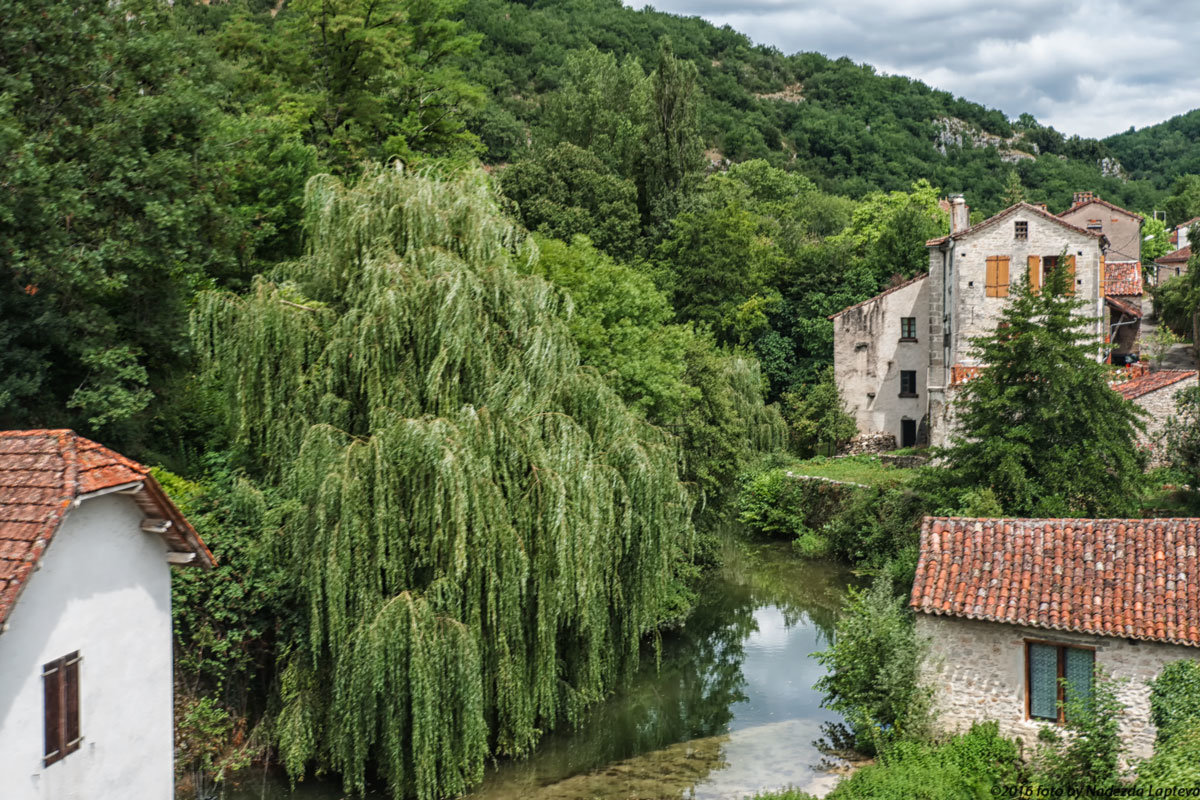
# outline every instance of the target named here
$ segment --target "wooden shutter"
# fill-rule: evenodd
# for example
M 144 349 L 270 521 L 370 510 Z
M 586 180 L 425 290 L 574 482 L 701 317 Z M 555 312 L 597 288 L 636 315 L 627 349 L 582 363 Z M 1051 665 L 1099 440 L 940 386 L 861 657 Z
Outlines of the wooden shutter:
M 1066 295 L 1075 295 L 1076 285 L 1076 255 L 1067 255 Z
M 64 746 L 63 750 L 65 754 L 73 752 L 79 748 L 81 740 L 80 715 L 80 684 L 79 680 L 80 666 L 80 658 L 78 652 L 66 657 L 62 672 L 63 680 L 64 730 L 63 734 Z
M 1010 273 L 1010 258 L 1007 256 L 1000 256 L 997 261 L 997 292 L 995 296 L 1000 297 L 1006 297 L 1009 295 Z
M 1106 256 L 1102 254 L 1100 258 L 1099 267 L 1099 295 L 1102 299 L 1105 295 L 1106 277 Z
M 1040 291 L 1041 283 L 1041 258 L 1035 255 L 1031 255 L 1027 257 L 1028 273 L 1028 280 L 1030 291 L 1035 294 Z
M 43 666 L 44 708 L 44 765 L 48 766 L 64 756 L 63 749 L 62 678 L 63 676 L 62 659 L 58 659 Z
M 80 702 L 80 655 L 77 651 L 47 664 L 43 668 L 44 708 L 44 766 L 49 766 L 79 748 L 82 741 L 79 710 Z

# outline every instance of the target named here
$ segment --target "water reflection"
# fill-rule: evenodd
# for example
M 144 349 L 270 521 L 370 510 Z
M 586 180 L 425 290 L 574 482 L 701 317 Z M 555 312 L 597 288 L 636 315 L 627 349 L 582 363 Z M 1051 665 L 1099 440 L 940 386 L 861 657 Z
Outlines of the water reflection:
M 819 706 L 820 696 L 810 688 L 823 671 L 810 654 L 827 646 L 851 574 L 837 565 L 798 561 L 785 543 L 727 547 L 726 565 L 703 591 L 700 603 L 683 628 L 664 637 L 658 670 L 652 650 L 648 650 L 644 670 L 626 687 L 595 709 L 578 728 L 547 735 L 531 759 L 495 764 L 471 800 L 677 799 L 683 797 L 720 800 L 791 786 L 823 795 L 837 778 L 816 768 L 823 760 L 813 743 L 821 737 L 821 725 L 839 719 Z M 325 792 L 301 796 L 329 800 L 342 797 L 335 787 L 325 787 Z M 239 800 L 261 797 L 258 788 L 230 796 Z M 283 792 L 276 797 L 301 797 Z

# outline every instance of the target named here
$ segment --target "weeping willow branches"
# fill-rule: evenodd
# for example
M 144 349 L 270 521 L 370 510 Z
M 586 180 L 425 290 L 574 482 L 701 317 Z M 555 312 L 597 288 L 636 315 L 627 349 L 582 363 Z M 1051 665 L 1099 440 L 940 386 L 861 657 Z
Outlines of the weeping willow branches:
M 287 552 L 308 620 L 282 656 L 280 748 L 294 775 L 312 766 L 342 773 L 348 790 L 361 792 L 372 769 L 387 780 L 394 794 L 431 798 L 459 794 L 478 782 L 488 753 L 523 754 L 543 730 L 578 713 L 636 665 L 640 639 L 654 623 L 669 594 L 674 559 L 689 543 L 691 500 L 678 481 L 676 444 L 632 413 L 593 371 L 584 370 L 565 324 L 570 302 L 549 284 L 511 269 L 512 259 L 537 257 L 498 210 L 481 174 L 445 181 L 378 168 L 350 187 L 326 175 L 310 181 L 306 202 L 309 255 L 242 295 L 208 294 L 194 316 L 193 331 L 209 377 L 227 389 L 229 419 L 246 453 L 295 509 L 286 518 Z

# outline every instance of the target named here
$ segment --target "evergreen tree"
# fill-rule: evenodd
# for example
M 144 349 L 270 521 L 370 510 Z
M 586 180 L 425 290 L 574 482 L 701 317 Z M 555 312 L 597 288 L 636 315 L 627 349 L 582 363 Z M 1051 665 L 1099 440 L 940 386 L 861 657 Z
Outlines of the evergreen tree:
M 1006 208 L 1022 202 L 1026 200 L 1025 190 L 1018 172 L 1014 168 L 1008 172 L 1008 177 L 1005 184 L 1001 201 L 1002 206 Z
M 1136 512 L 1145 458 L 1137 443 L 1141 411 L 1109 387 L 1110 370 L 1095 359 L 1101 344 L 1086 330 L 1093 321 L 1078 313 L 1083 304 L 1069 292 L 1065 252 L 1040 292 L 1032 292 L 1026 279 L 1017 280 L 995 331 L 972 341 L 983 367 L 979 375 L 962 386 L 955 401 L 959 416 L 959 433 L 953 437 L 953 448 L 944 452 L 949 483 L 965 489 L 990 487 L 1006 513 L 1027 516 L 1117 516 Z
M 205 294 L 195 317 L 196 342 L 206 361 L 208 379 L 226 388 L 230 423 L 260 479 L 285 499 L 281 548 L 307 620 L 282 647 L 278 734 L 282 757 L 294 776 L 310 765 L 342 773 L 347 790 L 362 793 L 370 768 L 385 778 L 395 796 L 441 797 L 462 794 L 480 780 L 486 755 L 526 753 L 560 719 L 572 720 L 636 667 L 642 636 L 657 624 L 673 594 L 672 576 L 691 539 L 690 497 L 677 478 L 677 449 L 670 435 L 640 420 L 593 370 L 583 369 L 567 323 L 569 301 L 546 281 L 513 270 L 514 257 L 537 257 L 498 210 L 481 172 L 446 181 L 372 168 L 353 186 L 324 175 L 311 179 L 307 199 L 310 255 L 279 270 L 276 281 L 259 278 L 248 295 Z

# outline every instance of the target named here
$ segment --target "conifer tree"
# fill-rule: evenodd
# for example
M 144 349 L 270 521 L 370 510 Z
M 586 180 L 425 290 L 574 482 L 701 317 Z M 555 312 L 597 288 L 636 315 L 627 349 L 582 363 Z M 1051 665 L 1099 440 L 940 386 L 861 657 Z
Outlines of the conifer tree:
M 571 308 L 567 297 L 539 277 L 519 274 L 510 264 L 537 254 L 499 212 L 482 173 L 441 180 L 376 167 L 351 186 L 325 175 L 311 179 L 307 192 L 309 255 L 241 296 L 226 293 L 203 296 L 193 327 L 211 381 L 226 388 L 230 424 L 262 480 L 286 500 L 280 557 L 288 562 L 307 618 L 280 653 L 281 691 L 277 728 L 282 757 L 294 776 L 312 766 L 341 773 L 348 792 L 362 793 L 369 771 L 385 777 L 394 796 L 440 797 L 460 795 L 480 780 L 486 755 L 527 753 L 543 730 L 577 716 L 636 666 L 642 637 L 655 625 L 669 597 L 674 564 L 690 543 L 691 500 L 677 476 L 678 452 L 670 436 L 633 414 L 594 371 L 583 369 L 566 323 Z
M 1134 513 L 1142 483 L 1144 457 L 1135 438 L 1141 426 L 1139 409 L 1109 387 L 1110 370 L 1096 358 L 1101 346 L 1087 330 L 1094 321 L 1078 312 L 1084 304 L 1071 294 L 1064 252 L 1040 292 L 1031 291 L 1027 278 L 1019 278 L 1002 312 L 996 330 L 972 341 L 983 367 L 978 376 L 964 384 L 956 401 L 960 433 L 953 437 L 953 448 L 945 452 L 947 478 L 952 485 L 974 489 L 990 487 L 1007 514 L 1034 516 L 1114 516 Z

